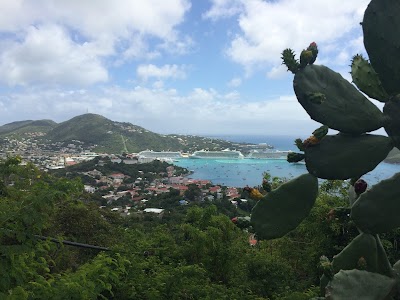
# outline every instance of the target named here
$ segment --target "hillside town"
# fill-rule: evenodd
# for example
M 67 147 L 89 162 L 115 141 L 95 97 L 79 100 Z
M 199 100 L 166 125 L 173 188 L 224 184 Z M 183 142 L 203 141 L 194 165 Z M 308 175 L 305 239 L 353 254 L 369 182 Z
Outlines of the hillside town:
M 240 194 L 237 188 L 214 185 L 208 180 L 195 180 L 188 177 L 190 171 L 177 175 L 174 165 L 167 164 L 166 169 L 153 175 L 154 179 L 149 180 L 144 172 L 139 170 L 139 176 L 133 178 L 129 175 L 122 172 L 103 173 L 95 168 L 89 170 L 76 172 L 76 176 L 84 177 L 84 188 L 86 192 L 92 194 L 96 193 L 102 197 L 101 208 L 110 210 L 123 216 L 128 216 L 134 213 L 150 213 L 162 218 L 165 210 L 163 207 L 148 207 L 148 201 L 158 196 L 175 191 L 175 195 L 179 195 L 176 205 L 188 205 L 191 201 L 202 202 L 207 201 L 211 202 L 218 199 L 226 199 L 237 207 L 239 201 L 247 201 L 244 199 L 240 200 Z M 8 137 L 1 139 L 0 158 L 5 159 L 11 156 L 21 156 L 23 165 L 30 162 L 46 172 L 60 170 L 97 159 L 97 168 L 109 164 L 137 165 L 146 164 L 156 161 L 172 162 L 170 158 L 143 157 L 135 153 L 127 153 L 120 155 L 93 152 L 93 147 L 85 146 L 83 142 L 75 140 L 68 143 L 57 142 L 53 143 L 43 143 L 40 139 L 44 134 L 40 132 L 31 133 L 25 138 L 15 139 Z M 184 195 L 191 188 L 198 189 L 198 194 L 192 198 Z
M 140 176 L 133 178 L 123 173 L 114 173 L 106 175 L 95 169 L 80 174 L 93 178 L 93 185 L 85 184 L 85 191 L 89 193 L 101 192 L 103 200 L 101 208 L 120 213 L 123 216 L 130 216 L 132 211 L 143 213 L 152 213 L 162 218 L 164 213 L 164 207 L 149 207 L 148 202 L 152 199 L 163 194 L 171 193 L 177 200 L 175 205 L 187 205 L 192 201 L 199 203 L 207 201 L 212 202 L 216 200 L 227 199 L 232 205 L 237 206 L 239 201 L 248 201 L 244 199 L 239 200 L 240 194 L 237 188 L 233 187 L 224 187 L 217 185 L 212 185 L 209 180 L 197 180 L 191 179 L 185 176 L 175 176 L 175 166 L 170 165 L 166 167 L 165 172 L 161 172 L 154 174 L 156 178 L 153 180 L 147 180 L 146 175 L 143 171 L 139 171 Z M 191 197 L 188 192 L 190 189 L 199 191 L 195 197 Z

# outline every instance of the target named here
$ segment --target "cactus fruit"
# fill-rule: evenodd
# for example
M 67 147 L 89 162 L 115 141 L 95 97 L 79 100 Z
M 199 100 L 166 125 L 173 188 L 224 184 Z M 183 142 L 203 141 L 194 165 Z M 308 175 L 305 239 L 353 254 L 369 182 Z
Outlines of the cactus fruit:
M 296 73 L 299 68 L 300 65 L 297 59 L 295 59 L 295 55 L 293 51 L 290 49 L 285 49 L 282 53 L 282 57 L 283 63 L 288 69 L 288 71 L 290 71 L 294 74 Z
M 303 68 L 309 64 L 314 59 L 313 54 L 314 53 L 310 50 L 303 50 L 300 55 L 300 68 Z
M 303 141 L 299 138 L 295 140 L 295 144 L 300 151 L 304 151 L 305 149 L 303 143 Z
M 311 42 L 307 49 L 307 50 L 312 51 L 313 58 L 310 60 L 309 64 L 313 64 L 314 63 L 316 59 L 318 54 L 318 50 L 317 45 L 315 42 Z
M 359 89 L 367 95 L 372 98 L 380 101 L 385 102 L 389 100 L 389 95 L 384 89 L 377 74 L 369 62 L 360 55 L 354 55 L 351 66 L 351 74 L 353 81 Z
M 345 299 L 391 299 L 387 298 L 395 286 L 396 282 L 394 279 L 383 275 L 361 270 L 342 270 L 335 275 L 326 288 L 326 299 L 344 300 Z
M 357 263 L 357 269 L 362 270 L 366 270 L 367 268 L 367 263 L 364 257 L 360 257 Z
M 270 192 L 272 189 L 271 183 L 268 180 L 264 179 L 263 178 L 262 186 L 263 190 L 267 192 Z
M 329 135 L 324 137 L 317 146 L 305 148 L 305 159 L 307 170 L 313 175 L 323 179 L 340 179 L 344 180 L 354 177 L 359 177 L 372 170 L 385 158 L 393 147 L 391 139 L 384 136 L 365 134 L 366 135 L 353 136 L 339 134 L 335 135 Z
M 362 179 L 360 179 L 356 181 L 354 185 L 354 190 L 357 196 L 358 196 L 366 191 L 367 187 L 368 187 L 367 182 Z
M 374 186 L 366 192 L 362 194 L 353 205 L 351 211 L 351 216 L 358 228 L 359 228 L 364 232 L 372 233 L 373 234 L 386 232 L 398 227 L 400 227 L 400 219 L 398 215 L 399 200 L 400 194 L 400 173 L 396 173 L 393 177 L 382 181 Z
M 252 198 L 254 200 L 259 200 L 263 198 L 264 196 L 258 189 L 254 188 L 253 187 L 250 191 L 250 198 Z
M 369 57 L 371 63 L 374 69 L 379 75 L 380 80 L 384 88 L 389 95 L 395 95 L 400 93 L 400 62 L 398 58 L 399 54 L 400 40 L 400 17 L 400 2 L 397 0 L 372 0 L 365 11 L 362 27 L 364 35 L 364 45 Z
M 325 256 L 321 256 L 320 259 L 320 263 L 319 265 L 322 272 L 325 275 L 328 280 L 332 279 L 334 275 L 332 264 L 329 259 Z
M 318 192 L 318 182 L 317 178 L 310 174 L 304 174 L 283 184 L 279 187 L 269 193 L 255 205 L 251 215 L 251 221 L 258 237 L 262 239 L 272 239 L 281 237 L 295 228 L 309 213 L 315 202 Z
M 307 149 L 309 147 L 314 146 L 318 144 L 319 144 L 320 140 L 314 136 L 310 136 L 310 137 L 303 141 L 303 145 L 304 149 Z
M 312 133 L 314 137 L 315 136 L 318 140 L 320 140 L 327 135 L 329 128 L 330 127 L 323 125 L 325 126 L 322 126 L 317 129 Z
M 354 134 L 360 134 L 378 129 L 383 126 L 384 120 L 382 112 L 350 83 L 339 74 L 324 66 L 312 65 L 308 65 L 304 69 L 300 69 L 295 75 L 293 82 L 295 93 L 300 103 L 312 119 L 329 127 L 345 133 Z M 318 101 L 316 95 L 324 95 L 324 97 L 320 96 Z

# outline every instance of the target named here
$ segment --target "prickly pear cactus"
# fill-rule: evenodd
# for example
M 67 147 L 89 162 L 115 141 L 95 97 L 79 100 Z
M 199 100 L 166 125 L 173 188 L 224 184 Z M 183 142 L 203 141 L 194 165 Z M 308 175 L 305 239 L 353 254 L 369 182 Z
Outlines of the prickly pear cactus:
M 304 159 L 309 173 L 284 184 L 263 197 L 253 209 L 251 221 L 259 238 L 269 239 L 281 237 L 296 227 L 307 215 L 317 196 L 317 178 L 326 179 L 352 179 L 349 191 L 349 204 L 350 216 L 361 234 L 330 261 L 325 256 L 321 261 L 323 273 L 321 280 L 321 290 L 326 299 L 400 299 L 400 262 L 392 266 L 389 261 L 378 235 L 396 228 L 400 227 L 400 173 L 377 184 L 368 190 L 366 182 L 360 178 L 384 160 L 393 147 L 400 148 L 400 61 L 398 57 L 400 50 L 400 0 L 372 0 L 365 12 L 362 24 L 364 36 L 364 44 L 370 60 L 358 55 L 354 56 L 351 67 L 351 73 L 354 85 L 347 81 L 339 74 L 325 66 L 315 64 L 318 52 L 317 44 L 313 42 L 301 52 L 299 61 L 292 49 L 285 49 L 282 54 L 283 62 L 294 75 L 293 85 L 298 101 L 313 120 L 321 123 L 322 127 L 318 129 L 306 140 L 296 139 L 295 144 L 302 153 L 289 153 L 288 162 L 297 162 Z M 383 112 L 374 105 L 365 95 L 385 103 Z M 384 127 L 389 137 L 367 133 L 383 127 Z M 328 128 L 340 131 L 335 135 L 327 135 Z

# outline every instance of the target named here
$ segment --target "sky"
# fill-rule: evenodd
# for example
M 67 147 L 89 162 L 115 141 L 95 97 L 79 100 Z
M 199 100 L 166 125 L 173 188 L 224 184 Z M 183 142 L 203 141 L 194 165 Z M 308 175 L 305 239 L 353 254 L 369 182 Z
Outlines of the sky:
M 50 119 L 59 123 L 81 114 L 90 113 L 99 114 L 114 121 L 128 122 L 158 133 L 214 135 L 232 134 L 245 135 L 307 135 L 320 126 L 310 118 L 297 102 L 292 85 L 293 75 L 281 64 L 282 49 L 291 48 L 298 54 L 314 40 L 319 46 L 319 55 L 315 63 L 326 65 L 351 81 L 349 64 L 356 53 L 365 54 L 360 23 L 369 1 L 363 0 L 167 0 L 0 0 L 1 17 L 0 22 L 0 125 L 16 121 Z

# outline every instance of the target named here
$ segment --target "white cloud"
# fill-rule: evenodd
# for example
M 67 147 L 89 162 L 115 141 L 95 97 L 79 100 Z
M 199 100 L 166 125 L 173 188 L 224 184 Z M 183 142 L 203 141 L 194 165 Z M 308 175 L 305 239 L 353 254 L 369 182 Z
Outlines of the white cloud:
M 177 79 L 182 79 L 186 77 L 186 75 L 185 66 L 172 65 L 168 65 L 168 64 L 161 67 L 151 64 L 147 64 L 149 65 L 139 65 L 136 71 L 138 77 L 143 80 L 146 81 L 151 78 L 162 79 L 166 79 L 170 78 Z
M 205 19 L 210 19 L 214 21 L 218 20 L 218 19 L 231 17 L 237 14 L 241 11 L 242 7 L 242 5 L 240 1 L 236 0 L 211 0 L 212 4 L 210 9 L 201 16 Z
M 228 85 L 230 87 L 239 87 L 242 83 L 242 79 L 237 77 L 232 79 L 228 82 L 227 86 Z
M 272 67 L 272 69 L 267 72 L 267 78 L 272 79 L 279 79 L 284 77 L 287 73 L 287 68 L 283 65 L 282 64 L 277 66 Z
M 51 0 L 13 0 L 1 4 L 2 14 L 0 21 L 0 33 L 4 33 L 0 46 L 0 64 L 5 71 L 12 73 L 3 75 L 2 81 L 14 85 L 25 84 L 35 82 L 40 83 L 91 84 L 107 80 L 107 75 L 106 67 L 112 65 L 120 65 L 124 62 L 134 59 L 153 59 L 160 56 L 161 50 L 177 54 L 185 53 L 193 44 L 191 38 L 182 35 L 176 28 L 184 19 L 186 13 L 191 7 L 189 0 L 168 0 L 164 1 L 152 0 L 143 1 L 139 0 L 118 0 L 114 1 L 102 0 L 94 1 L 60 0 L 55 2 Z M 65 66 L 59 66 L 64 60 Z
M 24 85 L 43 82 L 55 84 L 63 83 L 64 84 L 87 85 L 103 81 L 107 81 L 108 77 L 107 71 L 103 66 L 100 59 L 92 53 L 90 43 L 78 44 L 73 42 L 61 27 L 53 25 L 43 25 L 39 27 L 29 27 L 22 43 L 15 42 L 9 44 L 7 48 L 0 53 L 0 81 L 10 85 L 16 85 L 20 84 Z
M 152 0 L 143 1 L 139 0 L 118 0 L 112 1 L 104 0 L 90 1 L 86 0 L 82 1 L 72 0 L 58 0 L 56 6 L 53 0 L 37 0 L 33 2 L 29 0 L 13 0 L 6 3 L 2 3 L 2 18 L 0 22 L 0 31 L 13 31 L 24 28 L 32 24 L 46 22 L 64 23 L 69 27 L 79 31 L 86 36 L 93 38 L 103 35 L 107 36 L 126 37 L 133 31 L 164 38 L 168 37 L 172 32 L 174 27 L 181 22 L 185 13 L 190 7 L 190 3 L 186 0 L 166 0 L 164 1 Z
M 156 132 L 165 133 L 222 134 L 303 134 L 311 131 L 318 127 L 317 123 L 311 120 L 298 103 L 294 96 L 284 96 L 272 99 L 265 99 L 259 102 L 243 101 L 238 92 L 221 93 L 213 89 L 196 88 L 184 95 L 173 89 L 157 88 L 153 89 L 138 86 L 133 89 L 125 89 L 120 87 L 104 88 L 96 92 L 92 91 L 46 90 L 31 90 L 13 94 L 7 97 L 0 97 L 0 111 L 6 108 L 2 122 L 6 123 L 17 120 L 8 120 L 7 116 L 19 115 L 20 120 L 29 119 L 33 116 L 37 119 L 52 119 L 59 122 L 87 112 L 97 113 L 116 121 L 124 121 L 139 125 Z
M 344 36 L 348 40 L 353 39 L 352 46 L 359 46 L 359 34 L 354 37 L 355 32 L 361 32 L 359 23 L 362 19 L 364 10 L 368 4 L 369 0 L 356 0 L 352 1 L 342 0 L 284 0 L 280 1 L 242 0 L 244 9 L 237 19 L 241 32 L 233 37 L 230 45 L 226 51 L 228 56 L 234 61 L 244 66 L 247 72 L 258 66 L 279 66 L 282 49 L 291 48 L 298 53 L 312 41 L 316 41 L 320 48 L 320 57 L 331 53 L 324 53 L 325 44 L 336 45 Z

